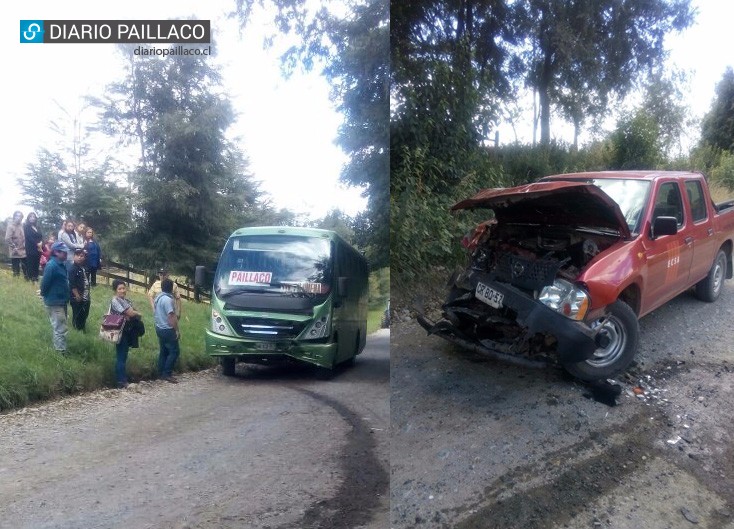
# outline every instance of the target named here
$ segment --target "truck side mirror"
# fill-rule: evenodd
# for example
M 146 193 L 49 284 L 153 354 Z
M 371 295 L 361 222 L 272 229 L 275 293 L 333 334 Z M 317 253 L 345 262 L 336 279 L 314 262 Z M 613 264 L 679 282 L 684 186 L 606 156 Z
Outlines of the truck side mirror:
M 677 234 L 677 220 L 675 217 L 663 216 L 654 218 L 651 236 L 652 240 L 664 235 L 673 235 Z

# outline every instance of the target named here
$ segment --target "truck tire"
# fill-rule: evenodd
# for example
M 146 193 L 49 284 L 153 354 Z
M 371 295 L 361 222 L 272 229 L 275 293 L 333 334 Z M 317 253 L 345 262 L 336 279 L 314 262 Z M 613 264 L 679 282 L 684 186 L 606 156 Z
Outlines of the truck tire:
M 636 314 L 629 306 L 621 300 L 617 300 L 610 307 L 606 320 L 601 319 L 591 325 L 593 329 L 603 324 L 602 332 L 606 333 L 611 342 L 605 347 L 599 347 L 591 358 L 581 362 L 567 364 L 563 366 L 571 375 L 585 381 L 592 381 L 609 378 L 625 370 L 633 360 L 638 346 L 639 332 L 639 326 Z
M 727 258 L 724 250 L 719 250 L 710 270 L 707 276 L 697 284 L 695 288 L 696 295 L 701 301 L 711 302 L 715 301 L 720 296 L 727 270 Z
M 222 357 L 220 360 L 223 375 L 231 377 L 235 375 L 235 365 L 236 363 L 235 358 L 227 357 Z

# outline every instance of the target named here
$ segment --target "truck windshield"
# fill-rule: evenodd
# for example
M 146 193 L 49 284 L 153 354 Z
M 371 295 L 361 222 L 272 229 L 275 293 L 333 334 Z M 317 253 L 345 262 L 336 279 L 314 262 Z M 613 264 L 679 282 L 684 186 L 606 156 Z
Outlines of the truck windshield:
M 230 238 L 221 255 L 214 283 L 214 290 L 221 299 L 243 293 L 276 293 L 289 296 L 326 296 L 330 290 L 332 272 L 331 245 L 329 240 L 315 237 L 275 234 L 271 235 L 249 235 Z
M 644 180 L 628 179 L 592 179 L 591 183 L 599 187 L 618 204 L 627 223 L 631 232 L 638 233 L 640 228 L 639 224 L 641 220 L 650 184 L 650 182 Z

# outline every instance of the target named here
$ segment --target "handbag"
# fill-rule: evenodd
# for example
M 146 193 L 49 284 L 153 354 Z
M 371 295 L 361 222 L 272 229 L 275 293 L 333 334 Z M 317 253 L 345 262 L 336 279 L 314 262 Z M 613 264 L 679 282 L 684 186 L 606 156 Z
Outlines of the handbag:
M 124 316 L 119 314 L 115 314 L 107 313 L 103 318 L 102 327 L 108 329 L 119 329 L 123 327 L 125 322 Z
M 107 314 L 104 315 L 100 326 L 99 335 L 101 339 L 116 344 L 120 342 L 125 326 L 126 321 L 123 315 L 119 314 L 111 314 L 111 306 Z

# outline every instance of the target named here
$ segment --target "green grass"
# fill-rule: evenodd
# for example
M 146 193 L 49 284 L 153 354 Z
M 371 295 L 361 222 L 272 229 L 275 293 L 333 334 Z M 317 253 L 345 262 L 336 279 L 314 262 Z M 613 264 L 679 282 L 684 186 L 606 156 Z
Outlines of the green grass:
M 101 283 L 92 290 L 92 300 L 86 335 L 70 327 L 67 339 L 68 357 L 63 357 L 53 350 L 51 339 L 51 327 L 42 300 L 35 294 L 38 286 L 12 277 L 8 270 L 0 270 L 0 397 L 0 411 L 23 406 L 35 401 L 112 386 L 114 382 L 113 368 L 115 355 L 114 345 L 97 338 L 99 325 L 113 295 L 112 288 Z M 197 370 L 214 365 L 214 360 L 204 353 L 204 330 L 209 320 L 209 305 L 184 301 L 181 325 L 181 355 L 177 364 L 177 371 Z M 128 376 L 132 382 L 155 377 L 158 348 L 150 305 L 144 294 L 132 291 L 128 295 L 137 310 L 143 313 L 146 330 L 138 349 L 130 349 L 127 365 Z
M 369 309 L 368 313 L 367 326 L 367 333 L 369 334 L 378 330 L 381 328 L 381 321 L 382 315 L 384 311 L 384 306 L 383 308 L 373 309 Z

